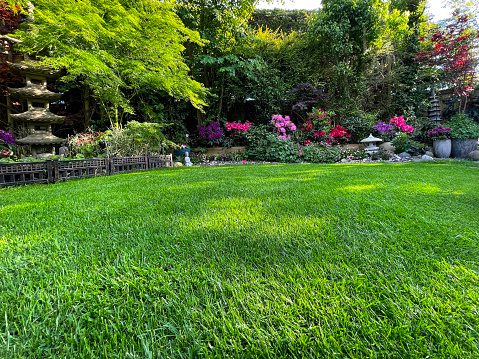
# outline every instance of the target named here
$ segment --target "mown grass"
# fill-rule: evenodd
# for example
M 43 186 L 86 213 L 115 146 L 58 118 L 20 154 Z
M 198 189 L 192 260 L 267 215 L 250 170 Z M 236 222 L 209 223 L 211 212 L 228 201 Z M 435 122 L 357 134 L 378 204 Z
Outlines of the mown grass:
M 479 358 L 479 165 L 468 162 L 356 165 L 251 165 L 230 167 L 170 169 L 68 182 L 55 185 L 0 189 L 0 358 L 70 358 L 251 357 L 296 358 L 317 357 L 380 358 L 431 357 Z

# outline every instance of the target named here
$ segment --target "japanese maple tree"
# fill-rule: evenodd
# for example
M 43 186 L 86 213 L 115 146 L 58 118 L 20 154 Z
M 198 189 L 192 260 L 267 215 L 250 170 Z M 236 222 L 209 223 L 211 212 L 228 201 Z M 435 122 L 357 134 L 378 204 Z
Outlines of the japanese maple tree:
M 474 86 L 476 82 L 476 70 L 478 63 L 478 58 L 474 52 L 479 36 L 479 31 L 474 30 L 471 24 L 471 15 L 460 14 L 458 10 L 454 14 L 454 21 L 442 29 L 440 29 L 433 33 L 430 39 L 421 38 L 421 40 L 428 49 L 419 52 L 416 56 L 416 61 L 426 65 L 433 67 L 440 72 L 440 77 L 444 84 L 453 89 L 454 96 L 458 98 L 459 102 L 459 112 L 463 113 L 466 108 L 469 95 L 474 90 Z

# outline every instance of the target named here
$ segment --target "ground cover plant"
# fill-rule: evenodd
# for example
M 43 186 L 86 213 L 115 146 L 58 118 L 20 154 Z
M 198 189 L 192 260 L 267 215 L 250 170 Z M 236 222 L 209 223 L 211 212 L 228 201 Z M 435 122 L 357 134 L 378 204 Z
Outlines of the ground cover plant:
M 354 165 L 338 164 L 250 165 L 168 169 L 48 185 L 0 189 L 0 358 L 55 358 L 272 357 L 282 358 L 323 357 L 430 357 L 471 358 L 479 355 L 479 276 L 479 226 L 477 219 L 479 196 L 479 166 L 471 162 L 450 162 Z

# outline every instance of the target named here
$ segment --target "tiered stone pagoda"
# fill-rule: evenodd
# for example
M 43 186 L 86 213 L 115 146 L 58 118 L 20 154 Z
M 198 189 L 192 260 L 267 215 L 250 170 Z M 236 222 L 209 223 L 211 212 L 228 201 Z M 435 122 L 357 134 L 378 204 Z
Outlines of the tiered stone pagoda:
M 60 76 L 60 70 L 56 70 L 45 66 L 37 65 L 32 61 L 29 62 L 13 63 L 8 63 L 11 71 L 26 77 L 26 86 L 21 88 L 9 88 L 12 98 L 26 100 L 28 106 L 28 110 L 22 113 L 10 115 L 13 121 L 24 122 L 27 126 L 29 135 L 16 141 L 18 144 L 31 146 L 32 155 L 38 158 L 48 157 L 55 154 L 55 147 L 67 141 L 52 134 L 52 124 L 64 123 L 65 117 L 56 115 L 49 111 L 49 103 L 60 100 L 61 94 L 52 92 L 47 89 L 47 79 L 53 80 Z
M 431 106 L 428 111 L 428 115 L 429 119 L 435 123 L 435 125 L 439 125 L 442 120 L 440 117 L 440 112 L 439 100 L 436 95 L 435 91 L 433 90 L 429 99 L 431 104 Z

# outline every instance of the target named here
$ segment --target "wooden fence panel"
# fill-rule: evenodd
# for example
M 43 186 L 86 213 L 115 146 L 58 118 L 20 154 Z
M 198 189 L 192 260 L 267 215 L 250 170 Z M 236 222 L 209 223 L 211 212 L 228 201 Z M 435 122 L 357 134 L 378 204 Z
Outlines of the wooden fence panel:
M 148 170 L 148 156 L 133 156 L 131 157 L 116 157 L 110 158 L 110 174 L 115 174 L 129 172 L 137 171 Z
M 19 162 L 13 163 L 0 163 L 0 186 L 39 183 L 47 183 L 52 182 L 51 167 L 51 161 L 44 161 L 42 162 L 27 162 L 23 163 Z
M 99 176 L 109 176 L 108 162 L 107 158 L 94 158 L 92 159 L 87 159 L 60 161 L 56 160 L 54 161 L 55 175 L 55 182 L 60 181 L 71 179 L 75 179 Z
M 172 155 L 170 154 L 168 155 L 162 155 L 148 156 L 148 165 L 149 169 L 154 169 L 168 167 L 173 167 Z
M 75 179 L 99 176 L 107 176 L 120 173 L 162 168 L 173 167 L 172 155 L 166 155 L 144 156 L 84 159 L 74 160 L 52 160 L 48 159 L 42 162 L 14 163 L 0 163 L 0 187 L 12 185 L 36 183 L 52 183 L 71 179 Z

